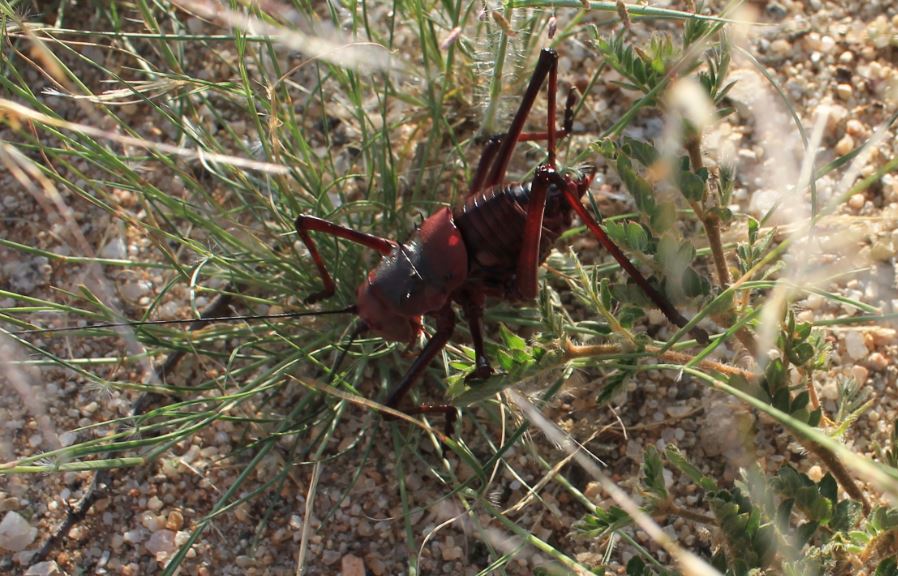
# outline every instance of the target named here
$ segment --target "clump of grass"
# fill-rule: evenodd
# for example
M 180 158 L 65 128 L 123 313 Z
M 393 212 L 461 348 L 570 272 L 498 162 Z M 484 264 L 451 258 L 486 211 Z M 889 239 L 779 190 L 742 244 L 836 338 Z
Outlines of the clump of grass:
M 851 316 L 816 324 L 795 320 L 804 278 L 782 274 L 787 252 L 839 205 L 817 205 L 786 239 L 735 201 L 736 167 L 710 155 L 703 137 L 733 111 L 730 74 L 736 53 L 728 33 L 729 16 L 573 2 L 523 2 L 481 15 L 481 4 L 330 5 L 294 9 L 275 4 L 235 12 L 203 2 L 176 3 L 172 12 L 141 1 L 127 14 L 115 3 L 78 15 L 62 2 L 51 24 L 0 1 L 4 37 L 1 159 L 17 187 L 42 211 L 40 220 L 14 221 L 0 248 L 23 263 L 49 263 L 49 279 L 4 286 L 5 376 L 26 401 L 38 395 L 38 380 L 64 374 L 78 383 L 77 400 L 139 397 L 128 416 L 93 422 L 54 421 L 39 403 L 28 402 L 31 417 L 79 439 L 40 453 L 16 452 L 0 470 L 4 475 L 98 471 L 104 480 L 165 464 L 210 431 L 232 434 L 234 449 L 213 458 L 239 470 L 191 524 L 177 552 L 163 558 L 167 573 L 192 566 L 191 547 L 202 543 L 205 530 L 245 505 L 258 505 L 255 546 L 281 521 L 276 496 L 300 491 L 305 496 L 296 565 L 314 570 L 320 563 L 309 540 L 313 516 L 325 531 L 373 461 L 386 449 L 392 462 L 380 489 L 399 496 L 406 550 L 391 560 L 412 574 L 433 562 L 423 551 L 442 529 L 462 524 L 481 552 L 459 560 L 487 571 L 512 571 L 516 551 L 524 549 L 573 574 L 625 565 L 628 574 L 770 571 L 795 574 L 851 568 L 894 572 L 895 510 L 876 503 L 880 496 L 895 496 L 894 433 L 875 461 L 841 441 L 868 403 L 826 415 L 815 395 L 815 376 L 829 366 L 827 330 L 859 320 Z M 504 374 L 475 387 L 464 384 L 474 356 L 462 334 L 427 374 L 453 402 L 464 409 L 464 427 L 457 438 L 440 437 L 425 421 L 382 425 L 379 403 L 408 364 L 401 347 L 370 338 L 349 343 L 351 320 L 338 316 L 174 327 L 153 325 L 96 328 L 104 322 L 306 310 L 301 299 L 321 288 L 317 272 L 292 233 L 292 220 L 300 212 L 317 215 L 381 236 L 403 240 L 423 217 L 462 195 L 478 155 L 478 136 L 505 128 L 504 108 L 514 105 L 534 52 L 551 41 L 560 51 L 577 44 L 603 63 L 585 75 L 577 118 L 588 128 L 568 143 L 561 162 L 570 167 L 597 161 L 627 197 L 631 213 L 602 220 L 606 231 L 673 299 L 721 332 L 704 351 L 678 339 L 688 330 L 644 329 L 648 301 L 610 266 L 581 251 L 554 252 L 538 302 L 524 308 L 500 304 L 488 310 L 489 350 Z M 792 467 L 744 463 L 735 482 L 719 467 L 694 464 L 684 447 L 645 448 L 636 489 L 624 489 L 610 479 L 627 468 L 626 458 L 607 462 L 613 473 L 604 473 L 576 442 L 540 413 L 557 408 L 562 387 L 582 373 L 602 383 L 585 404 L 599 414 L 655 371 L 679 375 L 740 403 L 753 418 L 744 435 L 775 427 L 799 443 L 822 470 L 819 479 Z M 603 552 L 600 563 L 583 560 L 560 538 L 540 538 L 524 513 L 549 485 L 583 518 L 577 529 Z M 327 308 L 345 308 L 375 257 L 347 243 L 323 237 L 318 242 L 338 286 Z M 613 70 L 616 90 L 629 94 L 619 118 L 590 118 L 601 71 Z M 713 532 L 706 547 L 677 542 L 659 527 L 679 518 Z M 836 294 L 822 282 L 811 290 L 862 311 L 864 323 L 886 320 L 880 310 Z M 417 519 L 436 500 L 454 511 L 439 528 L 425 532 Z M 321 509 L 317 496 L 328 468 L 350 479 Z M 492 492 L 508 478 L 525 487 L 525 497 L 503 509 Z M 665 118 L 665 132 L 657 140 L 631 135 L 646 117 Z M 869 186 L 897 163 L 887 158 L 874 174 L 846 185 L 841 198 Z M 524 180 L 543 152 L 536 147 L 516 156 L 515 176 Z M 812 189 L 815 179 L 846 166 L 848 158 L 806 173 L 797 190 Z M 565 467 L 572 461 L 602 488 L 596 498 Z M 727 349 L 749 353 L 756 362 L 738 367 L 712 352 Z M 17 334 L 17 330 L 82 326 L 61 336 Z M 639 17 L 666 19 L 663 32 L 643 34 Z M 418 474 L 440 484 L 421 499 Z M 483 74 L 483 52 L 494 54 L 496 65 Z M 537 389 L 534 410 L 520 390 Z M 589 244 L 580 228 L 564 238 Z M 548 40 L 549 17 L 557 17 L 555 40 Z M 686 505 L 679 496 L 685 485 L 695 497 Z M 558 452 L 529 430 L 544 431 Z M 488 94 L 483 106 L 470 101 L 471 94 Z M 781 294 L 762 317 L 768 295 Z M 666 478 L 683 478 L 675 492 Z

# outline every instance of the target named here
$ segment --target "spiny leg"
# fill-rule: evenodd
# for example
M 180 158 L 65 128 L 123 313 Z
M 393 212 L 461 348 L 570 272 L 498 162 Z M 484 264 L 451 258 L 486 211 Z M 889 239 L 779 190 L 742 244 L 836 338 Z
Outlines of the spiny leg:
M 557 54 L 554 55 L 548 70 L 549 81 L 548 92 L 548 112 L 546 129 L 548 154 L 547 162 L 538 167 L 531 185 L 521 249 L 518 258 L 516 273 L 517 287 L 520 297 L 530 300 L 536 298 L 538 291 L 537 275 L 538 275 L 541 234 L 549 186 L 554 182 L 563 189 L 567 189 L 567 185 L 555 170 L 557 133 L 555 120 L 557 79 Z M 569 121 L 571 115 L 566 110 L 565 123 Z M 572 105 L 569 96 L 567 105 Z
M 538 294 L 538 284 L 537 280 L 539 264 L 539 253 L 543 221 L 549 185 L 553 179 L 560 179 L 553 167 L 547 164 L 539 166 L 531 184 L 530 193 L 527 205 L 527 212 L 520 253 L 519 253 L 516 271 L 517 296 L 526 300 L 533 300 Z M 563 180 L 560 185 L 564 187 Z
M 547 141 L 548 155 L 547 164 L 553 168 L 556 166 L 556 146 L 557 138 L 555 113 L 556 115 L 557 69 L 557 55 L 549 70 L 549 79 L 547 105 Z
M 305 303 L 313 303 L 333 295 L 335 289 L 335 285 L 314 242 L 308 232 L 310 230 L 324 233 L 349 240 L 380 252 L 384 256 L 389 255 L 397 244 L 393 241 L 350 229 L 333 223 L 314 216 L 301 215 L 296 218 L 295 225 L 297 233 L 308 249 L 314 261 L 324 285 L 322 290 L 309 296 L 305 299 Z
M 630 275 L 640 288 L 655 304 L 673 324 L 682 327 L 689 322 L 669 301 L 666 297 L 657 291 L 611 239 L 588 212 L 574 192 L 565 186 L 564 191 L 565 198 L 584 224 L 590 229 L 602 245 L 613 257 L 624 270 Z M 701 344 L 706 345 L 709 341 L 708 334 L 702 329 L 696 326 L 691 329 L 690 334 Z
M 568 93 L 566 101 L 562 129 L 556 132 L 556 141 L 565 138 L 573 132 L 573 117 L 574 107 L 577 101 L 576 93 L 571 89 Z M 518 138 L 518 142 L 529 141 L 543 141 L 548 140 L 548 132 L 524 132 Z
M 484 182 L 484 187 L 488 188 L 500 184 L 504 180 L 513 150 L 519 138 L 524 131 L 524 125 L 546 77 L 557 77 L 557 65 L 558 57 L 557 52 L 551 49 L 543 49 L 521 102 L 507 133 L 503 138 L 488 176 Z M 554 101 L 555 81 L 550 81 L 550 110 L 551 124 L 554 132 Z M 547 134 L 550 147 L 554 149 L 554 141 L 557 135 Z
M 445 346 L 451 337 L 455 326 L 455 315 L 451 306 L 451 302 L 447 302 L 445 306 L 434 314 L 437 323 L 435 332 L 404 376 L 398 386 L 390 395 L 385 405 L 394 409 L 399 409 L 399 405 L 414 385 L 421 377 L 429 364 Z M 452 435 L 457 412 L 454 406 L 447 404 L 437 405 L 423 404 L 417 407 L 401 410 L 407 414 L 440 413 L 445 414 L 445 431 L 448 437 Z
M 502 142 L 506 134 L 498 134 L 489 137 L 486 142 L 477 167 L 468 190 L 468 196 L 472 195 L 483 190 L 485 181 Z M 560 140 L 572 133 L 574 106 L 577 100 L 575 92 L 571 89 L 568 93 L 565 107 L 562 131 L 558 131 L 555 139 Z M 517 138 L 517 142 L 532 141 L 548 141 L 548 131 L 542 132 L 522 132 Z M 507 153 L 512 154 L 513 149 Z
M 481 155 L 476 171 L 471 181 L 468 191 L 468 196 L 472 195 L 479 192 L 484 189 L 483 185 L 496 154 L 501 144 L 503 135 L 495 135 L 488 138 Z

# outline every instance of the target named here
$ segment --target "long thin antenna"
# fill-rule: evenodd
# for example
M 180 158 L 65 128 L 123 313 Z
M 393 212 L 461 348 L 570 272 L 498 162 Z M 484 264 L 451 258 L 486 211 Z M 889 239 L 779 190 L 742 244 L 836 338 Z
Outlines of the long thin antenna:
M 176 324 L 188 324 L 195 326 L 207 323 L 234 321 L 293 318 L 309 316 L 330 315 L 349 313 L 357 313 L 357 307 L 353 305 L 346 308 L 320 311 L 295 312 L 269 315 L 254 315 L 232 316 L 186 319 L 136 321 L 112 323 L 104 323 L 81 326 L 73 326 L 58 328 L 33 329 L 11 332 L 11 334 L 20 335 L 72 331 L 90 329 L 119 327 Z
M 348 353 L 349 349 L 357 337 L 368 329 L 368 327 L 363 321 L 358 320 L 346 344 L 341 347 L 340 353 L 331 371 L 328 381 L 328 385 L 332 385 L 338 373 L 340 367 Z

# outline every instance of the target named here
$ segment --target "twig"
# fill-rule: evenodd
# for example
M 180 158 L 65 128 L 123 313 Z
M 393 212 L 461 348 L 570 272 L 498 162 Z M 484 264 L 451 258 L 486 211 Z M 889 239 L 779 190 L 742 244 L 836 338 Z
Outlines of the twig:
M 669 515 L 678 516 L 687 520 L 700 523 L 711 526 L 717 526 L 716 519 L 712 516 L 706 515 L 683 508 L 669 501 L 661 504 L 656 509 L 652 510 L 652 517 L 657 518 Z
M 698 202 L 691 200 L 690 205 L 702 224 L 705 231 L 721 290 L 727 289 L 731 282 L 731 278 L 724 251 L 720 230 L 720 220 L 716 210 L 708 210 Z M 697 133 L 686 138 L 685 147 L 689 156 L 693 171 L 697 173 L 704 167 L 701 150 L 701 135 Z M 757 344 L 751 332 L 743 326 L 735 334 L 740 342 L 753 356 L 757 356 Z M 726 313 L 725 324 L 730 324 L 729 320 L 734 316 L 733 311 L 731 310 Z M 707 183 L 705 189 L 704 197 L 707 198 Z
M 863 492 L 854 480 L 843 463 L 839 460 L 837 456 L 828 449 L 808 439 L 802 438 L 797 438 L 802 446 L 809 452 L 815 455 L 827 468 L 850 497 L 861 502 L 865 515 L 869 515 L 871 511 L 871 506 Z
M 564 344 L 565 352 L 569 358 L 578 358 L 626 353 L 630 350 L 624 346 L 617 344 L 576 345 L 567 339 Z M 699 362 L 698 366 L 706 370 L 712 370 L 728 376 L 739 376 L 749 380 L 760 378 L 760 374 L 718 362 L 704 359 Z M 662 348 L 648 344 L 644 349 L 648 353 L 657 355 L 666 361 L 676 364 L 685 365 L 693 360 L 694 356 L 685 353 L 668 350 L 659 354 Z
M 713 210 L 709 211 L 694 201 L 689 202 L 697 216 L 701 221 L 709 241 L 709 245 L 720 285 L 724 289 L 730 284 L 731 280 L 722 244 L 719 226 L 719 218 Z M 685 147 L 689 156 L 693 172 L 699 172 L 704 166 L 701 153 L 701 136 L 696 134 L 686 138 Z

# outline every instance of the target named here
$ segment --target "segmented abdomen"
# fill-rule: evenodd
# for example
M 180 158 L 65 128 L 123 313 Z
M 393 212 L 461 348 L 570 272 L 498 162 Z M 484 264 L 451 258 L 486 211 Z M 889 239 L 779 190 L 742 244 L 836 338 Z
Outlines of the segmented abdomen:
M 530 195 L 530 183 L 509 183 L 469 196 L 463 205 L 454 211 L 453 218 L 463 238 L 468 251 L 469 279 L 478 279 L 497 288 L 510 285 L 514 278 L 524 233 L 527 205 Z M 550 217 L 544 224 L 540 245 L 540 262 L 544 259 L 560 232 L 552 229 L 550 224 L 552 208 L 556 205 L 555 198 L 558 194 L 553 190 L 549 194 L 546 216 Z

